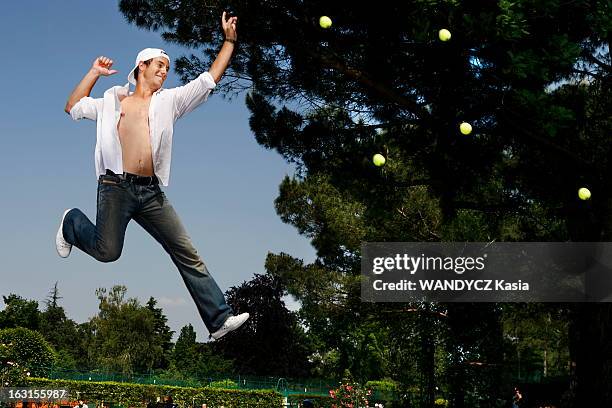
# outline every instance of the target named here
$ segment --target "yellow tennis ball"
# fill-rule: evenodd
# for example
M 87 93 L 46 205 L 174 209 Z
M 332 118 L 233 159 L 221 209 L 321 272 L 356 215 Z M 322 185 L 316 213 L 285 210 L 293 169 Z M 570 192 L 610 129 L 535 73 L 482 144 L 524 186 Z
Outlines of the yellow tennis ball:
M 590 199 L 591 195 L 590 189 L 583 187 L 578 190 L 578 195 L 581 200 L 586 200 Z
M 322 28 L 326 29 L 332 26 L 332 20 L 327 16 L 321 16 L 319 20 L 319 23 Z
M 378 154 L 378 153 L 373 156 L 373 164 L 379 167 L 384 165 L 386 161 L 385 157 L 382 154 Z
M 451 36 L 451 34 L 449 30 L 445 29 L 441 29 L 440 31 L 439 29 L 439 39 L 444 42 L 450 40 Z
M 462 122 L 459 127 L 462 134 L 467 135 L 471 133 L 472 131 L 472 127 L 469 123 L 465 122 Z

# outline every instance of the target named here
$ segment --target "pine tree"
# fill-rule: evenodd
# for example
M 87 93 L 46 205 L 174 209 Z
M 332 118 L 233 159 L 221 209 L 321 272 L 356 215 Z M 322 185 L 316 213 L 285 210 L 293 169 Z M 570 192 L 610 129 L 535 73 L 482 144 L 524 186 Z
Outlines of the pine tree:
M 159 361 L 155 364 L 154 368 L 158 368 L 163 369 L 168 368 L 171 350 L 172 350 L 172 337 L 174 333 L 167 324 L 167 318 L 163 313 L 162 308 L 156 308 L 157 302 L 152 296 L 147 303 L 146 307 L 150 310 L 153 315 L 154 321 L 154 333 L 157 341 L 161 347 L 163 353 Z

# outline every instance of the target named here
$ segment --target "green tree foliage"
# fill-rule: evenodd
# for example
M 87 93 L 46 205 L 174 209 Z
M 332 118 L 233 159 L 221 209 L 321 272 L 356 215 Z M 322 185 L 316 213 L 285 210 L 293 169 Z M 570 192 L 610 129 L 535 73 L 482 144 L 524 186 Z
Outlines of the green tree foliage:
M 45 310 L 40 315 L 40 323 L 39 331 L 54 348 L 57 352 L 57 362 L 58 367 L 69 369 L 76 369 L 76 362 L 79 352 L 83 351 L 79 346 L 80 341 L 77 332 L 77 324 L 66 316 L 64 308 L 60 306 L 58 302 L 61 298 L 59 295 L 59 290 L 56 282 L 45 304 Z
M 196 333 L 192 325 L 190 324 L 183 327 L 178 338 L 173 350 L 173 361 L 176 368 L 181 372 L 191 374 L 196 371 L 197 360 L 197 352 Z
M 95 325 L 90 321 L 79 324 L 77 327 L 77 335 L 78 341 L 77 345 L 78 351 L 76 361 L 76 365 L 78 369 L 83 370 L 97 367 L 97 359 L 99 352 L 96 347 L 95 338 L 96 334 L 94 330 Z
M 20 368 L 22 372 L 29 372 L 33 376 L 43 376 L 47 369 L 53 366 L 55 358 L 55 354 L 53 349 L 40 333 L 23 327 L 4 329 L 0 329 L 0 344 L 3 344 L 2 359 L 4 363 L 3 366 L 7 366 L 9 361 L 15 364 Z
M 568 375 L 569 349 L 568 339 L 569 318 L 567 306 L 554 304 L 506 304 L 503 309 L 503 319 L 505 338 L 507 345 L 506 349 L 508 365 L 507 369 L 517 381 L 524 381 L 534 377 L 555 377 Z
M 183 327 L 172 351 L 172 364 L 170 369 L 166 374 L 174 378 L 193 379 L 203 380 L 211 376 L 215 376 L 232 372 L 233 368 L 232 361 L 227 359 L 222 356 L 217 354 L 209 344 L 196 342 L 196 333 L 192 325 L 190 324 Z
M 4 310 L 0 311 L 0 328 L 9 328 L 22 327 L 37 331 L 39 327 L 40 313 L 38 309 L 38 302 L 31 300 L 27 300 L 15 294 L 9 294 L 9 296 L 3 296 L 3 299 L 5 306 Z
M 342 354 L 342 340 L 366 324 L 368 317 L 385 315 L 386 306 L 360 304 L 358 279 L 361 241 L 497 240 L 502 241 L 607 240 L 612 234 L 612 189 L 610 184 L 612 112 L 610 51 L 612 20 L 612 5 L 609 0 L 432 1 L 378 2 L 375 6 L 343 1 L 280 2 L 275 0 L 257 3 L 237 0 L 230 3 L 239 21 L 239 46 L 228 76 L 234 78 L 218 88 L 222 93 L 250 89 L 246 101 L 251 113 L 250 125 L 258 142 L 298 167 L 299 173 L 282 181 L 276 207 L 280 217 L 311 239 L 319 257 L 311 266 L 284 254 L 268 256 L 267 271 L 283 278 L 289 291 L 302 302 L 305 322 L 324 353 L 337 353 L 340 367 L 350 366 Z M 164 39 L 191 47 L 204 46 L 204 55 L 178 59 L 176 69 L 185 81 L 207 69 L 222 40 L 218 19 L 225 2 L 121 0 L 120 7 L 127 19 L 141 27 L 162 30 Z M 594 305 L 572 309 L 569 347 L 575 367 L 574 405 L 612 405 L 612 357 L 609 346 L 612 336 L 611 305 Z M 458 319 L 449 304 L 446 324 L 451 333 L 465 332 L 453 347 L 469 344 L 479 332 L 477 324 L 494 334 L 490 343 L 479 342 L 478 362 L 499 368 L 502 319 L 497 306 L 485 305 L 478 314 L 488 321 Z M 431 402 L 436 344 L 422 337 L 417 343 L 424 354 L 419 364 L 425 403 Z M 490 380 L 477 391 L 492 396 L 500 372 L 478 376 Z M 461 351 L 447 363 L 459 382 L 473 374 L 460 374 Z M 576 200 L 576 190 L 587 185 L 594 195 L 590 203 Z M 384 153 L 388 163 L 381 169 L 370 164 L 373 153 Z M 467 137 L 457 131 L 461 121 L 470 122 L 475 130 Z M 330 16 L 334 23 L 327 31 L 317 26 L 320 15 Z M 452 31 L 452 41 L 440 42 L 436 36 L 441 27 Z M 431 312 L 422 306 L 408 305 L 424 316 Z M 418 325 L 418 319 L 395 316 Z
M 92 318 L 89 326 L 93 333 L 88 349 L 96 363 L 102 368 L 122 372 L 127 374 L 149 372 L 163 356 L 163 350 L 156 335 L 154 314 L 146 307 L 140 305 L 136 298 L 125 298 L 127 287 L 117 285 L 108 290 L 101 288 L 95 292 L 100 302 L 98 315 Z
M 13 344 L 9 343 L 5 344 L 0 342 L 0 387 L 8 386 L 21 385 L 27 375 L 27 370 L 24 374 L 24 368 L 14 361 L 13 355 L 14 353 L 12 348 Z
M 162 349 L 162 355 L 159 361 L 155 363 L 155 368 L 164 369 L 168 367 L 170 355 L 172 348 L 172 338 L 174 331 L 170 330 L 170 328 L 167 324 L 167 318 L 163 313 L 162 309 L 156 307 L 157 301 L 152 297 L 150 297 L 147 303 L 146 307 L 150 310 L 153 315 L 154 321 L 154 329 L 155 337 Z
M 236 313 L 249 312 L 251 317 L 239 331 L 226 335 L 214 344 L 214 348 L 222 353 L 225 358 L 233 359 L 235 368 L 240 372 L 246 374 L 269 375 L 288 377 L 304 377 L 309 375 L 309 365 L 308 358 L 310 351 L 308 341 L 296 315 L 286 308 L 283 298 L 286 292 L 279 279 L 269 275 L 255 274 L 253 279 L 237 287 L 232 287 L 227 291 L 226 296 L 228 303 Z
M 502 309 L 500 305 L 488 305 L 464 303 L 448 305 L 445 320 L 444 348 L 446 361 L 442 364 L 447 368 L 443 371 L 448 389 L 448 395 L 453 407 L 461 408 L 475 406 L 498 406 L 503 405 L 505 400 L 504 396 L 510 388 L 502 381 L 510 379 L 502 377 L 506 372 L 508 364 L 503 355 L 503 327 L 500 323 L 502 315 Z M 500 363 L 504 366 L 504 372 L 500 372 Z

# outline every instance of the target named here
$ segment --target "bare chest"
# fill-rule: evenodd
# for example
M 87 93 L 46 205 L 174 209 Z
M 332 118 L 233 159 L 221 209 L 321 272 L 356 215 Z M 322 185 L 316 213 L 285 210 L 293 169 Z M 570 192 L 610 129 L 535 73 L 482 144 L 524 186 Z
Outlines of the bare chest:
M 123 165 L 125 171 L 136 174 L 145 175 L 149 175 L 153 174 L 153 168 L 151 150 L 149 120 L 149 101 L 133 100 L 130 98 L 126 98 L 121 101 L 121 116 L 117 125 L 118 132 L 121 145 Z
M 130 98 L 126 98 L 121 101 L 121 114 L 120 123 L 122 122 L 128 126 L 134 123 L 141 125 L 145 122 L 148 126 L 149 116 L 149 111 L 150 101 L 135 101 Z

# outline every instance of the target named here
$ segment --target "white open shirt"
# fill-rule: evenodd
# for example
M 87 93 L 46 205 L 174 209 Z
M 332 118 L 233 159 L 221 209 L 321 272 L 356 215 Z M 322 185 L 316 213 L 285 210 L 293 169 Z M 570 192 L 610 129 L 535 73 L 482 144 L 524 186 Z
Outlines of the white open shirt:
M 169 182 L 173 129 L 175 121 L 207 100 L 209 95 L 216 85 L 210 73 L 204 72 L 200 76 L 183 86 L 169 89 L 162 88 L 155 92 L 151 99 L 149 109 L 149 130 L 154 172 L 163 186 L 167 186 Z M 119 97 L 129 95 L 129 83 L 124 86 L 115 86 L 104 92 L 103 98 L 92 98 L 88 96 L 82 98 L 70 110 L 71 117 L 76 121 L 85 118 L 97 121 L 97 140 L 95 150 L 95 164 L 97 176 L 105 174 L 107 168 L 117 174 L 123 174 L 122 151 L 117 127 L 121 114 L 121 105 Z

